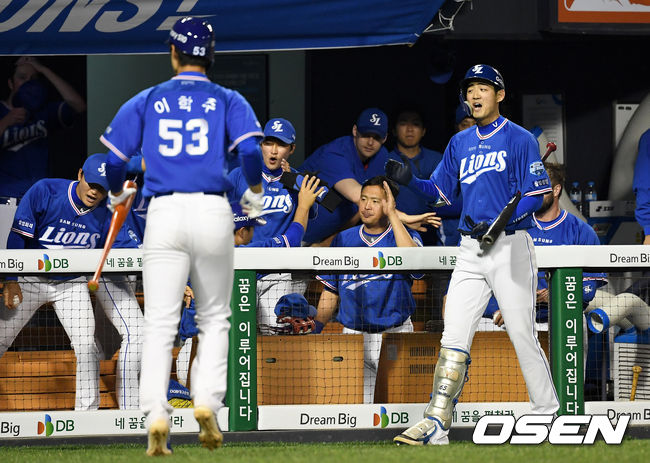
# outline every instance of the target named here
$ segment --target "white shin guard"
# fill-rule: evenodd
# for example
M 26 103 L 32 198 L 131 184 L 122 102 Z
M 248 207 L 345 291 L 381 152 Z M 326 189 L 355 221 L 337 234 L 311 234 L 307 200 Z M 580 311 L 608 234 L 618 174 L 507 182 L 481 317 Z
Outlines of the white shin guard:
M 440 351 L 439 359 L 436 365 L 434 376 L 433 392 L 430 402 L 425 410 L 424 415 L 425 418 L 437 418 L 445 430 L 450 428 L 452 420 L 452 412 L 465 383 L 468 366 L 471 361 L 468 353 L 461 350 L 453 349 L 442 347 Z

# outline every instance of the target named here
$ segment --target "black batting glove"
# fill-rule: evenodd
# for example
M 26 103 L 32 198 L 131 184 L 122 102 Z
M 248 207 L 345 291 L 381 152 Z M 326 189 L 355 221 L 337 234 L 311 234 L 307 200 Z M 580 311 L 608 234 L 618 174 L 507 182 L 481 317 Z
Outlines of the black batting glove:
M 413 176 L 412 173 L 411 168 L 409 163 L 402 163 L 393 159 L 389 159 L 385 165 L 385 172 L 387 177 L 392 180 L 402 185 L 408 185 L 411 181 Z

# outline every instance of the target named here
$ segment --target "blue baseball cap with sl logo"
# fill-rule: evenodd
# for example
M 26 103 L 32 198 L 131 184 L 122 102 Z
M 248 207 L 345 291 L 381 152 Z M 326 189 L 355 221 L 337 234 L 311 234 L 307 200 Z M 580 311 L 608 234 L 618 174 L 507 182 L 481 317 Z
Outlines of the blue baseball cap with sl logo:
M 84 163 L 82 169 L 85 181 L 90 184 L 93 183 L 101 185 L 107 192 L 110 188 L 106 173 L 107 153 L 97 153 L 88 157 Z
M 367 134 L 374 134 L 383 139 L 387 136 L 388 126 L 388 119 L 385 113 L 381 110 L 377 108 L 367 108 L 361 112 L 357 120 L 356 126 L 359 133 L 364 135 Z
M 271 137 L 276 138 L 287 144 L 295 144 L 296 138 L 296 133 L 294 127 L 288 120 L 281 118 L 273 118 L 267 122 L 264 128 L 264 138 Z

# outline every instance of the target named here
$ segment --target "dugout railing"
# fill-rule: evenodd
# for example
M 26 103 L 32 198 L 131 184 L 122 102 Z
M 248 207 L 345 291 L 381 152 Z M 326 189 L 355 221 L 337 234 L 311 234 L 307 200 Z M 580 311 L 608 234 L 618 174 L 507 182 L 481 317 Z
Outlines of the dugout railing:
M 424 400 L 418 403 L 308 405 L 257 405 L 257 335 L 255 310 L 256 272 L 300 272 L 311 275 L 342 272 L 371 274 L 397 272 L 451 272 L 455 264 L 455 248 L 426 247 L 412 249 L 370 248 L 237 249 L 235 253 L 235 275 L 232 305 L 227 406 L 219 415 L 219 423 L 225 430 L 305 429 L 405 427 L 421 418 Z M 643 402 L 625 400 L 590 402 L 584 400 L 582 285 L 582 270 L 622 272 L 645 271 L 650 263 L 650 254 L 644 246 L 565 246 L 536 248 L 539 269 L 547 269 L 551 287 L 550 361 L 554 380 L 561 402 L 561 414 L 598 413 L 615 418 L 622 413 L 632 413 L 632 425 L 649 425 L 650 417 Z M 33 437 L 42 435 L 47 421 L 59 435 L 143 434 L 142 417 L 138 411 L 102 410 L 96 412 L 44 411 L 0 413 L 0 438 Z M 92 274 L 101 254 L 100 250 L 0 250 L 0 275 Z M 454 426 L 470 426 L 483 414 L 495 413 L 520 415 L 529 412 L 528 403 L 467 403 L 461 397 Z M 104 266 L 104 273 L 136 273 L 142 270 L 141 250 L 112 250 Z M 188 410 L 174 410 L 172 432 L 195 432 L 197 428 Z M 643 390 L 650 386 L 648 368 L 636 374 L 636 388 Z M 387 257 L 382 268 L 377 257 L 380 252 Z M 46 268 L 42 263 L 46 259 L 52 264 Z M 646 355 L 640 347 L 635 355 Z

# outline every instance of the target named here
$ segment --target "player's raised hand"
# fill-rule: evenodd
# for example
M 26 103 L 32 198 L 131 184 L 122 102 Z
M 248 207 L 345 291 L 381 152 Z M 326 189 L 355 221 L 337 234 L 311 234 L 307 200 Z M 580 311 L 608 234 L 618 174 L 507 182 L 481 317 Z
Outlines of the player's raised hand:
M 108 193 L 109 200 L 107 206 L 111 212 L 115 212 L 115 207 L 128 199 L 128 197 L 136 193 L 137 188 L 127 187 L 120 192 L 114 195 L 110 190 Z
M 386 216 L 390 216 L 396 212 L 396 204 L 395 199 L 389 186 L 385 180 L 383 183 L 383 187 L 386 194 L 386 199 L 382 199 L 382 206 L 383 212 Z
M 12 126 L 10 125 L 21 124 L 27 120 L 29 113 L 27 109 L 20 107 L 16 107 L 18 108 L 13 108 L 8 112 L 4 118 L 0 119 L 2 121 L 1 125 Z
M 290 164 L 287 159 L 282 159 L 281 162 L 280 166 L 283 172 L 291 172 L 291 169 Z
M 248 217 L 253 218 L 258 217 L 262 214 L 263 208 L 263 190 L 259 193 L 255 193 L 249 188 L 247 188 L 240 200 L 240 205 L 242 206 L 242 210 Z
M 303 178 L 300 190 L 298 196 L 298 207 L 303 207 L 307 209 L 311 208 L 314 203 L 319 195 L 325 191 L 325 187 L 318 188 L 320 183 L 320 179 L 314 176 L 305 175 Z
M 402 185 L 407 185 L 411 182 L 412 178 L 412 173 L 411 168 L 409 163 L 404 164 L 400 162 L 393 159 L 389 159 L 385 165 L 385 172 L 387 177 L 392 180 Z
M 2 289 L 5 307 L 11 310 L 16 309 L 19 304 L 22 303 L 23 298 L 21 289 L 19 284 L 15 281 L 6 281 Z

